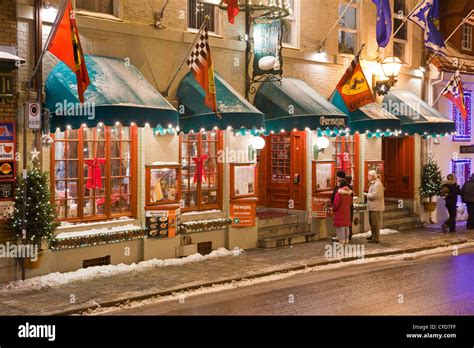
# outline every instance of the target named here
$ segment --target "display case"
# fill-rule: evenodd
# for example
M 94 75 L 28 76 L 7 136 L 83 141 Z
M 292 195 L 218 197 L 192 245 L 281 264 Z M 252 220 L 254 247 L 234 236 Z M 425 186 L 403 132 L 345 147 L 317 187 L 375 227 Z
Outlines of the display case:
M 312 189 L 313 195 L 322 196 L 331 194 L 334 188 L 335 184 L 335 161 L 312 161 Z
M 377 172 L 379 179 L 383 182 L 381 183 L 385 183 L 384 170 L 384 161 L 380 160 L 376 161 L 365 161 L 364 167 L 365 171 L 365 180 L 364 191 L 367 191 L 369 186 L 368 179 L 368 174 L 370 170 L 374 170 Z
M 146 207 L 170 204 L 179 204 L 181 197 L 181 166 L 177 162 L 172 164 L 154 164 L 146 166 L 146 183 L 145 187 L 146 191 Z
M 244 198 L 257 197 L 258 193 L 258 168 L 257 164 L 247 163 L 234 163 L 230 165 L 230 172 L 231 194 L 231 199 L 237 199 Z

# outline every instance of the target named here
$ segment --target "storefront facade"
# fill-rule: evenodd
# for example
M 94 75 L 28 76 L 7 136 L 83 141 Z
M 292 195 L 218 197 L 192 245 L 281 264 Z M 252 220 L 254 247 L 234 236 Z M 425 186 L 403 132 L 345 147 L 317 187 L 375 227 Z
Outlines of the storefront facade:
M 100 263 L 131 263 L 154 258 L 173 258 L 224 247 L 249 249 L 259 246 L 259 225 L 255 213 L 257 204 L 262 208 L 302 212 L 304 224 L 321 239 L 331 234 L 330 223 L 313 223 L 314 162 L 333 162 L 333 171 L 346 170 L 353 178 L 357 195 L 361 197 L 365 187 L 367 166 L 384 163 L 386 182 L 409 176 L 409 186 L 406 190 L 397 183 L 392 184 L 387 196 L 395 200 L 405 199 L 413 214 L 420 212 L 418 190 L 420 177 L 423 141 L 419 135 L 393 137 L 401 121 L 381 107 L 384 98 L 378 98 L 375 115 L 385 115 L 391 125 L 366 125 L 374 111 L 370 109 L 359 115 L 350 115 L 337 104 L 328 100 L 360 44 L 367 43 L 361 62 L 369 83 L 382 79 L 375 38 L 375 6 L 368 0 L 356 2 L 346 22 L 328 36 L 322 53 L 317 53 L 316 48 L 334 22 L 346 1 L 304 0 L 290 1 L 294 11 L 284 24 L 290 29 L 284 36 L 283 77 L 319 98 L 324 107 L 304 106 L 305 115 L 296 124 L 273 120 L 278 127 L 272 129 L 272 120 L 282 116 L 270 108 L 266 110 L 254 94 L 245 102 L 245 42 L 237 38 L 244 33 L 244 15 L 237 17 L 235 26 L 227 23 L 226 13 L 218 9 L 202 8 L 211 15 L 212 36 L 210 41 L 217 78 L 218 102 L 227 107 L 221 121 L 212 113 L 201 110 L 199 90 L 194 89 L 186 65 L 181 69 L 166 98 L 163 92 L 187 51 L 203 18 L 192 14 L 201 6 L 194 1 L 171 0 L 158 27 L 152 13 L 160 10 L 161 4 L 138 2 L 131 7 L 124 1 L 112 1 L 107 9 L 88 8 L 87 2 L 76 1 L 76 6 L 88 10 L 78 12 L 77 19 L 84 51 L 87 55 L 107 62 L 97 69 L 96 84 L 90 91 L 105 90 L 109 99 L 94 99 L 97 114 L 82 121 L 51 117 L 53 146 L 41 148 L 42 168 L 51 172 L 51 185 L 61 224 L 56 233 L 64 238 L 47 252 L 39 269 L 27 271 L 27 277 L 58 271 L 65 272 Z M 419 97 L 422 93 L 423 75 L 418 70 L 421 59 L 422 33 L 408 23 L 408 31 L 386 49 L 382 56 L 403 54 L 404 65 L 394 90 L 409 90 Z M 156 218 L 173 216 L 178 210 L 184 233 L 167 232 L 162 238 L 148 238 L 145 230 Z M 22 32 L 20 45 L 28 47 L 32 39 L 32 4 L 26 1 L 16 5 Z M 250 172 L 244 166 L 250 164 L 259 167 L 259 174 L 253 188 L 237 188 L 235 178 Z M 150 94 L 166 104 L 167 121 L 147 111 Z M 117 70 L 111 71 L 109 58 L 126 71 L 132 70 L 140 75 L 135 82 L 119 75 L 118 81 L 107 81 L 106 76 L 117 76 Z M 52 81 L 59 62 L 47 53 L 44 60 L 44 81 Z M 254 151 L 258 132 L 264 126 L 265 149 Z M 251 210 L 249 222 L 240 211 L 242 224 L 236 226 L 236 211 L 245 207 Z M 164 191 L 151 180 L 158 177 L 171 179 Z M 322 137 L 329 138 L 329 147 L 323 151 L 314 148 Z M 46 105 L 56 91 L 45 82 Z M 18 271 L 13 270 L 1 280 L 15 280 Z M 50 32 L 51 24 L 46 18 L 43 24 L 44 33 Z M 27 77 L 31 73 L 31 64 L 19 71 Z M 52 108 L 67 96 L 53 97 Z M 408 11 L 417 1 L 407 0 L 405 6 Z M 392 158 L 399 160 L 401 164 L 391 168 Z M 32 52 L 27 52 L 26 61 L 34 59 Z M 349 134 L 346 130 L 352 123 L 354 130 Z M 100 177 L 101 186 L 91 182 Z M 176 123 L 168 122 L 170 117 L 176 117 Z M 51 5 L 58 7 L 58 1 L 51 1 Z M 101 103 L 106 111 L 99 113 Z M 154 103 L 150 109 L 160 108 Z

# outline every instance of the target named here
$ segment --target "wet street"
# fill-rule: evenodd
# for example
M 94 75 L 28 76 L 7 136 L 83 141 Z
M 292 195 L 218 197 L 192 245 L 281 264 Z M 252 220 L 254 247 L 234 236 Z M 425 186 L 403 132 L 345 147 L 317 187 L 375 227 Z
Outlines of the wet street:
M 402 261 L 389 261 L 360 265 L 354 264 L 336 269 L 299 274 L 285 279 L 214 293 L 196 295 L 167 302 L 155 303 L 110 313 L 108 315 L 474 315 L 474 248 L 461 250 L 459 256 L 446 253 L 416 258 L 410 257 Z

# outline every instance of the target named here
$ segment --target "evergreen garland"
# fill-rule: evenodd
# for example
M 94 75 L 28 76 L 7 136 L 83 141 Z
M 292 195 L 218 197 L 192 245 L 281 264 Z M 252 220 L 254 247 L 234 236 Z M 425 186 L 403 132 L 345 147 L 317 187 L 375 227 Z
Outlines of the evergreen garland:
M 18 185 L 15 194 L 14 210 L 12 219 L 10 221 L 10 227 L 18 240 L 22 240 L 23 220 L 23 213 L 25 213 L 26 219 L 25 227 L 26 231 L 26 239 L 23 243 L 29 243 L 36 244 L 40 246 L 43 241 L 51 241 L 54 237 L 54 233 L 59 224 L 56 219 L 55 207 L 51 202 L 51 197 L 48 182 L 48 173 L 36 168 L 28 169 L 26 181 L 20 174 L 17 181 Z M 25 180 L 26 182 L 26 203 L 25 200 Z
M 420 191 L 421 196 L 428 198 L 431 203 L 432 197 L 441 195 L 442 181 L 442 174 L 440 169 L 436 161 L 434 161 L 433 157 L 429 156 L 426 164 L 424 165 L 422 175 L 422 180 L 421 184 Z

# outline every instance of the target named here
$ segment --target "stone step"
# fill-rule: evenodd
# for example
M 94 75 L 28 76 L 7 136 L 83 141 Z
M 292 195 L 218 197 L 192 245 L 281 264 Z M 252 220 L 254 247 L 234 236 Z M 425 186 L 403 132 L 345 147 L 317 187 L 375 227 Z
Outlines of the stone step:
M 413 215 L 411 211 L 408 209 L 395 209 L 397 210 L 393 210 L 385 211 L 383 215 L 384 217 L 384 219 L 392 219 L 404 217 Z
M 384 218 L 384 222 L 383 220 L 384 226 L 393 226 L 400 225 L 406 223 L 410 223 L 417 222 L 419 221 L 419 217 L 415 215 L 411 215 L 413 216 L 408 216 L 399 218 L 389 219 L 385 219 L 385 215 Z
M 419 229 L 424 228 L 426 225 L 426 223 L 419 221 L 413 221 L 415 222 L 411 222 L 394 225 L 392 226 L 384 224 L 384 229 L 391 229 L 399 231 L 403 231 Z
M 277 226 L 272 226 L 261 228 L 259 228 L 258 233 L 258 238 L 266 238 L 279 237 L 287 235 L 291 235 L 297 233 L 302 233 L 306 232 L 311 229 L 310 225 L 299 223 L 294 224 L 289 224 Z
M 260 228 L 264 228 L 278 226 L 291 224 L 295 224 L 300 222 L 300 220 L 303 221 L 303 218 L 300 218 L 300 216 L 295 214 L 291 214 L 283 217 L 279 217 L 267 219 L 258 219 L 258 227 Z
M 259 248 L 263 248 L 267 249 L 287 246 L 306 243 L 313 242 L 317 240 L 318 233 L 314 232 L 309 232 L 305 233 L 301 233 L 289 235 L 282 237 L 278 237 L 259 239 L 258 244 Z

